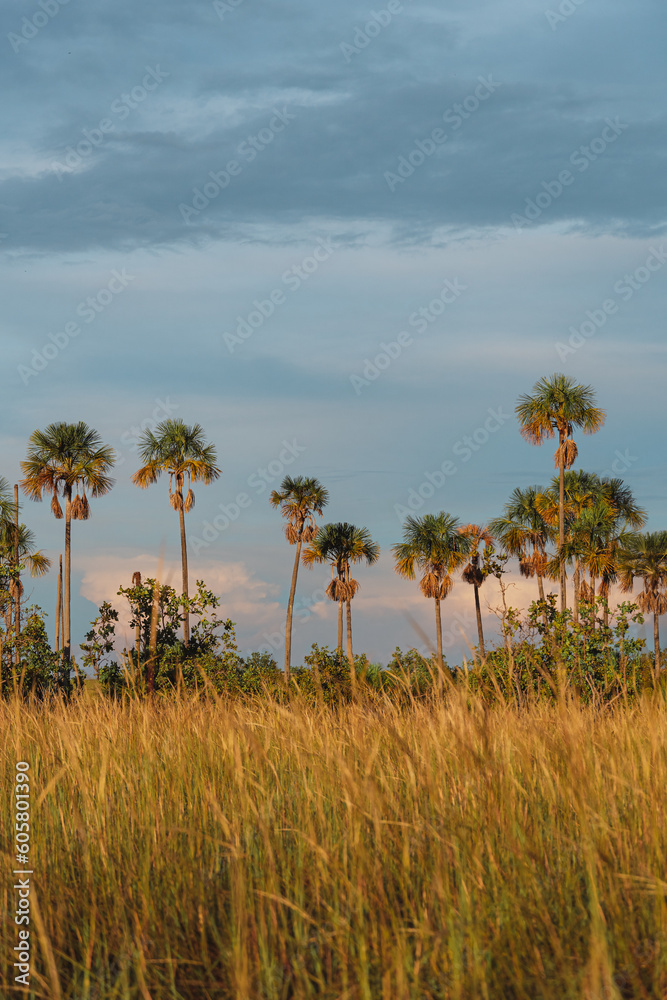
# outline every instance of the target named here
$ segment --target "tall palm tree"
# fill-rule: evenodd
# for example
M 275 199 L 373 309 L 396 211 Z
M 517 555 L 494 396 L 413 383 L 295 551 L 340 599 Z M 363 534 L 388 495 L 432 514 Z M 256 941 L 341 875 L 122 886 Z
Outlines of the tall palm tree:
M 68 673 L 71 654 L 71 520 L 86 520 L 91 516 L 86 491 L 94 498 L 106 495 L 114 484 L 109 475 L 116 459 L 113 449 L 103 444 L 99 433 L 82 422 L 72 424 L 58 422 L 48 425 L 44 431 L 35 430 L 29 440 L 27 458 L 20 464 L 24 475 L 21 485 L 27 496 L 36 501 L 41 501 L 45 492 L 52 495 L 51 511 L 58 520 L 64 517 L 58 497 L 64 497 L 65 503 L 64 631 L 63 642 L 64 669 Z
M 359 582 L 351 578 L 351 564 L 365 561 L 369 565 L 374 564 L 379 557 L 380 551 L 379 545 L 373 541 L 367 528 L 360 528 L 350 524 L 341 522 L 325 525 L 316 533 L 302 557 L 304 564 L 311 567 L 314 563 L 331 563 L 332 579 L 326 591 L 327 597 L 339 603 L 338 632 L 338 648 L 342 650 L 343 612 L 343 603 L 345 603 L 347 614 L 347 655 L 354 680 L 354 663 L 352 639 L 351 602 L 359 588 Z
M 315 478 L 299 476 L 294 478 L 286 475 L 279 490 L 272 491 L 269 499 L 272 506 L 281 508 L 282 515 L 288 522 L 285 528 L 285 533 L 288 543 L 296 546 L 296 550 L 287 611 L 285 641 L 285 658 L 284 669 L 286 683 L 290 681 L 291 648 L 293 609 L 302 544 L 310 542 L 316 533 L 314 515 L 321 516 L 329 498 L 328 492 Z
M 529 579 L 537 575 L 539 599 L 545 601 L 543 579 L 546 574 L 547 560 L 546 546 L 553 536 L 552 531 L 539 509 L 539 500 L 543 491 L 541 486 L 529 486 L 524 489 L 516 488 L 505 505 L 503 515 L 489 522 L 489 532 L 498 540 L 509 555 L 518 557 L 521 575 Z
M 619 553 L 618 563 L 621 586 L 625 592 L 632 592 L 635 577 L 643 580 L 643 589 L 636 601 L 643 612 L 654 614 L 654 659 L 655 681 L 658 682 L 661 668 L 660 655 L 659 617 L 667 611 L 667 530 L 651 533 L 637 533 L 627 538 Z
M 139 452 L 143 465 L 132 477 L 133 483 L 141 488 L 146 488 L 155 483 L 162 473 L 169 474 L 169 501 L 171 506 L 179 512 L 182 565 L 182 593 L 186 601 L 184 609 L 184 644 L 189 644 L 188 578 L 187 545 L 184 514 L 194 507 L 195 497 L 190 484 L 200 481 L 207 485 L 215 481 L 221 472 L 216 463 L 217 459 L 215 445 L 205 443 L 204 429 L 198 423 L 191 426 L 186 425 L 183 420 L 168 418 L 156 426 L 155 433 L 147 429 L 139 440 Z M 184 496 L 185 487 L 188 493 Z
M 589 568 L 592 578 L 600 578 L 600 596 L 608 597 L 616 576 L 616 554 L 627 531 L 640 529 L 646 522 L 646 511 L 637 504 L 630 488 L 617 478 L 600 478 L 594 473 L 578 470 L 565 472 L 564 479 L 566 537 L 563 556 L 566 563 L 574 559 L 574 619 L 578 622 L 578 608 L 581 587 L 587 594 L 591 588 L 581 580 L 581 568 Z M 538 499 L 538 507 L 548 523 L 555 526 L 559 512 L 559 477 L 555 477 L 549 488 Z M 605 605 L 605 624 L 608 619 L 608 610 Z
M 479 589 L 488 575 L 480 564 L 480 542 L 486 546 L 492 544 L 493 540 L 488 527 L 470 523 L 460 528 L 460 533 L 469 539 L 471 546 L 469 554 L 469 561 L 463 570 L 462 576 L 465 581 L 474 587 L 474 594 L 478 634 L 479 650 L 481 658 L 485 656 L 485 651 L 479 594 Z
M 559 548 L 560 568 L 560 608 L 563 612 L 566 607 L 566 575 L 565 562 L 561 555 L 565 539 L 565 513 L 564 476 L 565 470 L 570 469 L 577 457 L 577 448 L 573 438 L 574 428 L 581 428 L 586 435 L 597 432 L 604 424 L 605 412 L 594 405 L 595 393 L 592 387 L 578 385 L 572 377 L 557 373 L 550 378 L 542 378 L 535 384 L 532 395 L 522 395 L 516 407 L 516 412 L 521 424 L 521 435 L 532 444 L 539 444 L 557 434 L 559 443 L 555 455 L 555 465 L 559 470 Z
M 417 571 L 421 572 L 420 589 L 425 597 L 435 599 L 435 608 L 438 666 L 443 669 L 441 601 L 446 598 L 453 585 L 452 573 L 461 568 L 471 550 L 471 540 L 461 533 L 458 519 L 444 512 L 436 514 L 427 514 L 422 517 L 409 516 L 404 523 L 404 541 L 391 547 L 395 560 L 395 571 L 402 577 L 413 581 Z

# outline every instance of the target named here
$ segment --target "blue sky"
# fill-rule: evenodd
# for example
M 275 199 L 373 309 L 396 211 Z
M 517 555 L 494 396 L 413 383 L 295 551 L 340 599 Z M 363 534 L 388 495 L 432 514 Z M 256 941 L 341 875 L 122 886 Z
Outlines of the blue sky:
M 143 493 L 131 485 L 138 430 L 167 415 L 203 424 L 224 472 L 216 486 L 200 488 L 189 521 L 192 577 L 205 577 L 236 622 L 242 649 L 278 647 L 293 556 L 266 496 L 285 473 L 318 476 L 332 494 L 326 518 L 367 526 L 384 551 L 378 566 L 358 570 L 361 590 L 354 603 L 355 646 L 384 661 L 395 647 L 422 643 L 412 621 L 432 635 L 432 605 L 393 573 L 390 546 L 401 538 L 401 512 L 412 497 L 419 513 L 444 509 L 468 523 L 497 516 L 513 487 L 546 482 L 553 473 L 552 446 L 531 447 L 521 439 L 513 412 L 517 397 L 543 376 L 561 370 L 594 387 L 608 418 L 600 434 L 579 440 L 581 468 L 624 475 L 656 529 L 667 525 L 663 431 L 665 280 L 667 276 L 664 79 L 665 13 L 657 1 L 521 0 L 313 4 L 259 0 L 178 3 L 47 1 L 4 4 L 0 13 L 4 102 L 0 170 L 0 249 L 3 259 L 2 475 L 15 482 L 30 432 L 55 420 L 86 420 L 118 451 L 117 485 L 73 531 L 73 630 L 78 644 L 97 604 L 130 582 L 133 571 L 154 572 L 162 546 L 175 583 L 178 579 L 178 524 L 162 483 Z M 314 641 L 335 642 L 336 612 L 322 596 L 328 573 L 302 570 L 298 589 L 303 611 L 293 639 L 296 662 Z M 475 634 L 471 587 L 459 582 L 444 606 L 448 655 L 455 662 Z M 49 554 L 58 558 L 63 532 L 46 505 L 26 504 L 24 516 Z M 32 584 L 32 598 L 53 613 L 56 574 Z M 524 606 L 535 587 L 516 578 L 509 600 Z M 498 591 L 486 584 L 482 604 L 499 604 Z

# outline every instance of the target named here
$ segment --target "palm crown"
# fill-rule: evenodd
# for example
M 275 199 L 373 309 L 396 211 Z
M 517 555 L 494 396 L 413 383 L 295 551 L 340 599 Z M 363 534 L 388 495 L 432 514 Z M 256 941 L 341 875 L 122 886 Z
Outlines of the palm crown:
M 282 515 L 288 522 L 285 528 L 285 534 L 289 544 L 296 544 L 300 537 L 305 542 L 311 541 L 316 531 L 314 515 L 321 516 L 329 498 L 328 491 L 315 478 L 299 476 L 294 478 L 288 476 L 283 479 L 280 490 L 273 490 L 269 499 L 272 506 L 281 508 Z
M 177 510 L 182 508 L 187 512 L 194 506 L 195 498 L 190 483 L 201 481 L 208 486 L 222 474 L 216 463 L 216 450 L 213 444 L 205 444 L 204 429 L 197 423 L 189 427 L 181 419 L 168 419 L 157 425 L 155 433 L 145 430 L 139 445 L 139 454 L 144 465 L 132 476 L 132 482 L 143 489 L 155 483 L 162 473 L 169 474 L 169 498 L 171 506 Z M 187 496 L 183 497 L 183 491 L 186 484 L 188 488 Z
M 24 491 L 31 499 L 41 501 L 45 492 L 52 495 L 51 508 L 57 519 L 63 516 L 58 496 L 70 497 L 76 491 L 72 504 L 71 515 L 73 519 L 86 519 L 91 515 L 85 490 L 95 497 L 103 496 L 111 489 L 114 481 L 108 476 L 116 458 L 113 449 L 103 445 L 100 435 L 83 422 L 72 424 L 60 422 L 49 425 L 44 431 L 35 430 L 29 440 L 27 459 L 20 464 L 25 477 L 21 484 Z

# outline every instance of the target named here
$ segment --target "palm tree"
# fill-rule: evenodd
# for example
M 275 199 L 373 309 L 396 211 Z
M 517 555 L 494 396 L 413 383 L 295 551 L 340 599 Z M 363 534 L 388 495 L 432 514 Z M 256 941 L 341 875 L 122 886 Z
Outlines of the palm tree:
M 566 472 L 564 478 L 566 536 L 563 557 L 565 563 L 574 560 L 574 620 L 578 622 L 578 607 L 581 589 L 591 597 L 590 588 L 581 578 L 582 567 L 590 570 L 593 586 L 595 578 L 600 578 L 600 595 L 607 598 L 616 579 L 616 553 L 628 531 L 642 528 L 646 521 L 646 512 L 636 503 L 631 490 L 621 479 L 600 478 L 594 473 L 579 470 Z M 555 477 L 549 489 L 538 498 L 538 508 L 548 523 L 555 526 L 559 512 L 559 477 Z M 604 617 L 607 624 L 609 610 L 605 605 Z M 560 567 L 554 564 L 551 569 L 558 571 Z
M 523 489 L 517 488 L 513 491 L 501 517 L 492 520 L 488 527 L 492 536 L 500 541 L 505 551 L 510 555 L 518 557 L 521 575 L 528 578 L 537 575 L 539 599 L 545 601 L 543 579 L 546 574 L 547 560 L 546 546 L 552 538 L 552 531 L 539 509 L 539 500 L 543 492 L 541 486 L 530 486 Z
M 521 424 L 521 435 L 532 444 L 539 444 L 557 434 L 559 443 L 555 456 L 555 464 L 559 471 L 559 547 L 560 569 L 560 608 L 563 612 L 566 607 L 566 578 L 565 561 L 561 554 L 565 539 L 565 517 L 564 474 L 566 469 L 570 469 L 577 457 L 577 448 L 573 438 L 574 428 L 581 428 L 586 435 L 597 432 L 604 424 L 605 412 L 594 405 L 595 395 L 593 387 L 578 385 L 572 377 L 557 373 L 551 379 L 543 378 L 535 384 L 532 395 L 522 395 L 516 407 L 516 412 Z
M 20 464 L 25 478 L 20 482 L 23 490 L 32 500 L 41 501 L 44 493 L 52 494 L 51 511 L 58 520 L 64 518 L 58 496 L 65 499 L 64 635 L 63 640 L 64 669 L 68 674 L 71 651 L 71 520 L 86 520 L 91 516 L 86 490 L 95 498 L 106 495 L 114 484 L 109 475 L 115 461 L 114 449 L 103 445 L 100 435 L 83 422 L 72 424 L 57 422 L 47 426 L 44 431 L 35 430 L 29 439 L 27 459 Z
M 479 548 L 481 541 L 486 546 L 492 544 L 493 540 L 488 528 L 471 523 L 464 526 L 460 529 L 460 533 L 469 539 L 471 546 L 468 563 L 465 567 L 462 574 L 463 579 L 474 587 L 474 593 L 478 634 L 480 656 L 485 657 L 485 651 L 479 595 L 479 589 L 488 575 L 480 564 L 480 555 Z
M 283 516 L 288 522 L 285 528 L 285 534 L 289 544 L 297 544 L 287 611 L 285 641 L 285 681 L 289 683 L 290 675 L 293 608 L 297 582 L 298 569 L 303 541 L 307 543 L 312 540 L 317 529 L 314 520 L 314 514 L 321 516 L 329 498 L 328 491 L 314 478 L 285 476 L 279 490 L 273 490 L 269 498 L 272 506 L 281 508 Z
M 317 532 L 304 553 L 302 559 L 305 565 L 310 566 L 314 564 L 327 562 L 331 563 L 332 579 L 326 591 L 327 597 L 339 603 L 338 630 L 338 649 L 342 649 L 343 613 L 343 602 L 346 606 L 347 616 L 347 655 L 354 682 L 354 663 L 352 639 L 351 602 L 359 588 L 359 582 L 351 578 L 351 564 L 364 561 L 369 565 L 374 564 L 379 557 L 380 551 L 379 545 L 372 540 L 370 533 L 367 528 L 359 528 L 346 522 L 325 525 Z
M 139 453 L 144 464 L 132 477 L 132 482 L 141 488 L 146 488 L 155 483 L 163 472 L 169 474 L 169 501 L 171 506 L 179 512 L 182 565 L 182 591 L 184 599 L 184 644 L 189 644 L 188 577 L 187 546 L 184 514 L 194 507 L 195 497 L 190 484 L 200 481 L 207 485 L 215 481 L 222 471 L 216 465 L 217 458 L 214 444 L 206 444 L 203 428 L 198 424 L 189 427 L 180 419 L 169 418 L 157 425 L 155 433 L 146 429 L 139 441 Z M 184 498 L 184 490 L 187 485 L 187 493 Z
M 667 612 L 667 531 L 630 535 L 625 541 L 625 545 L 619 551 L 618 566 L 622 589 L 626 592 L 632 592 L 635 577 L 643 580 L 643 590 L 636 601 L 643 612 L 654 614 L 654 664 L 656 685 L 659 679 L 661 667 L 660 657 L 659 616 Z
M 404 524 L 404 541 L 391 547 L 396 560 L 395 569 L 399 576 L 413 581 L 418 569 L 422 574 L 420 589 L 425 597 L 434 598 L 435 606 L 438 666 L 443 671 L 442 628 L 440 603 L 449 593 L 453 585 L 452 573 L 461 568 L 471 550 L 471 543 L 469 538 L 461 534 L 458 519 L 444 512 L 420 517 L 408 516 Z

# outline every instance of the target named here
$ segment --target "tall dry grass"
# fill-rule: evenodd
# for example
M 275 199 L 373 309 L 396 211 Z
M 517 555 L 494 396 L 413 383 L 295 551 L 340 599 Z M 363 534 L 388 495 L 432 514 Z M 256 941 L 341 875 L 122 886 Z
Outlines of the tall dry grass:
M 262 700 L 247 705 L 177 700 L 120 704 L 81 696 L 68 707 L 0 704 L 2 790 L 0 825 L 4 862 L 0 994 L 12 997 L 13 896 L 10 797 L 16 760 L 30 761 L 33 789 L 33 996 L 83 1000 L 119 998 L 332 998 L 399 1000 L 406 998 L 566 998 L 667 997 L 667 712 L 653 700 L 601 712 L 572 703 L 516 711 L 452 694 L 447 704 L 406 708 L 354 705 L 337 712 L 298 703 L 285 708 Z

